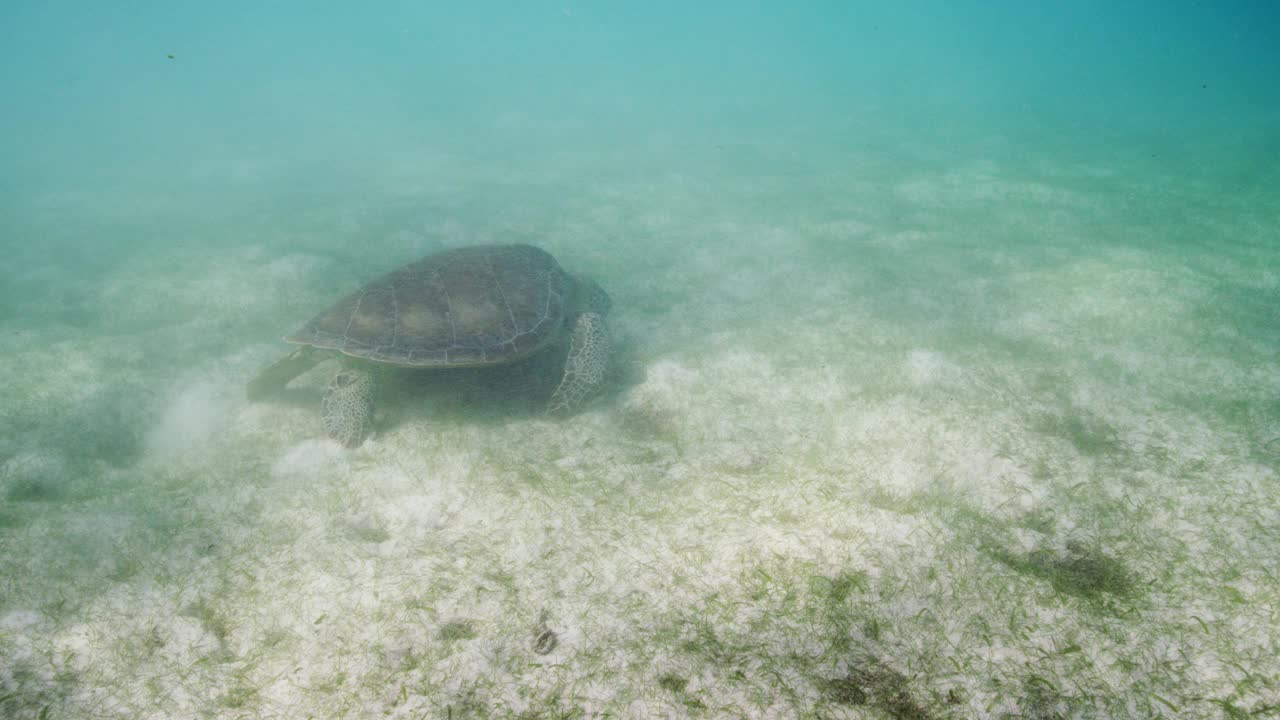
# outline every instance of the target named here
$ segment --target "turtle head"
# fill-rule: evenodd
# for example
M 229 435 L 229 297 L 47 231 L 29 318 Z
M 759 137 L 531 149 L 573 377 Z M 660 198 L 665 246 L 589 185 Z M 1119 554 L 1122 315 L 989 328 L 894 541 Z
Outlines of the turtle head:
M 605 316 L 610 310 L 612 303 L 611 299 L 601 286 L 589 278 L 578 276 L 574 276 L 576 287 L 574 295 L 573 314 L 592 312 Z

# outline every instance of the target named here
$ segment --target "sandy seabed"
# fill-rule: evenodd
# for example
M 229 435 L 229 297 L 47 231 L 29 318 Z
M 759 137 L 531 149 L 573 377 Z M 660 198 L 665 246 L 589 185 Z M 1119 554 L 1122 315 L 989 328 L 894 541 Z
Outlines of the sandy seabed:
M 951 156 L 914 149 L 913 161 L 852 151 L 830 164 L 818 149 L 761 172 L 777 149 L 746 143 L 679 153 L 684 170 L 574 180 L 573 172 L 521 173 L 457 165 L 453 185 L 404 182 L 283 210 L 257 206 L 229 220 L 197 213 L 205 197 L 167 207 L 142 190 L 132 201 L 74 194 L 31 203 L 27 224 L 75 239 L 81 222 L 144 233 L 143 251 L 88 269 L 34 254 L 8 283 L 0 384 L 0 715 L 13 718 L 466 717 L 879 718 L 1248 717 L 1280 709 L 1280 491 L 1280 366 L 1277 362 L 1276 198 L 1229 195 L 1137 162 L 1003 161 L 998 137 Z M 245 403 L 242 384 L 285 348 L 272 340 L 366 278 L 437 248 L 504 240 L 537 242 L 611 291 L 617 360 L 608 392 L 578 416 L 558 421 L 426 390 L 399 401 L 365 445 L 350 452 L 321 437 L 315 401 L 330 364 L 297 380 L 297 402 Z M 739 168 L 718 167 L 714 152 L 745 157 Z M 170 223 L 139 232 L 138 212 Z

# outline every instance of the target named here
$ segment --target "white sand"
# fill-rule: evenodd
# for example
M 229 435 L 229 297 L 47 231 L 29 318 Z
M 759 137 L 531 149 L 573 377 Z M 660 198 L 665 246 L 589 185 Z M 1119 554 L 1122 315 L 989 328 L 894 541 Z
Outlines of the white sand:
M 1244 287 L 1275 294 L 1276 273 L 1249 256 L 1153 243 L 1160 229 L 1123 222 L 1133 204 L 1157 209 L 1187 186 L 1116 199 L 1133 167 L 1059 167 L 1049 174 L 989 159 L 940 170 L 904 168 L 881 184 L 820 164 L 812 183 L 778 199 L 790 179 L 725 182 L 697 164 L 678 177 L 613 178 L 541 210 L 538 192 L 481 222 L 461 211 L 424 220 L 401 205 L 315 208 L 302 224 L 336 228 L 300 253 L 288 232 L 257 247 L 178 248 L 112 270 L 87 292 L 117 309 L 108 333 L 33 332 L 4 339 L 10 434 L 0 474 L 0 693 L 17 717 L 305 717 L 889 717 L 918 710 L 928 717 L 1216 717 L 1228 706 L 1247 713 L 1280 703 L 1279 536 L 1278 420 L 1255 411 L 1280 394 L 1275 338 L 1224 303 Z M 429 399 L 352 452 L 321 438 L 314 398 L 329 367 L 301 378 L 302 403 L 244 404 L 242 383 L 285 346 L 271 340 L 361 278 L 430 248 L 500 236 L 516 227 L 539 227 L 568 268 L 593 273 L 615 296 L 614 333 L 624 350 L 616 392 L 572 419 L 477 418 Z M 1240 230 L 1224 197 L 1213 242 Z M 133 449 L 105 462 L 94 448 L 131 440 Z M 535 638 L 549 628 L 558 640 L 546 655 L 534 653 Z M 1155 218 L 1173 233 L 1188 216 Z

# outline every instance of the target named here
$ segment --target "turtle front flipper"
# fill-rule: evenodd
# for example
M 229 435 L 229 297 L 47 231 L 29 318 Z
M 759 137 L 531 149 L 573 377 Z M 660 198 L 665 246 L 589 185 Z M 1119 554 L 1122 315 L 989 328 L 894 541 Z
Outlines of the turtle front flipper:
M 316 365 L 325 358 L 325 354 L 310 346 L 304 346 L 296 349 L 276 362 L 260 371 L 256 377 L 246 385 L 247 400 L 256 401 L 283 390 L 290 381 Z
M 352 448 L 359 446 L 372 428 L 374 379 L 372 373 L 366 368 L 350 366 L 344 368 L 334 376 L 326 388 L 321 404 L 322 423 L 327 435 L 347 447 Z
M 583 312 L 576 317 L 572 331 L 568 355 L 565 362 L 563 378 L 548 404 L 547 414 L 568 414 L 573 412 L 602 386 L 611 352 L 607 328 L 602 314 L 595 312 Z

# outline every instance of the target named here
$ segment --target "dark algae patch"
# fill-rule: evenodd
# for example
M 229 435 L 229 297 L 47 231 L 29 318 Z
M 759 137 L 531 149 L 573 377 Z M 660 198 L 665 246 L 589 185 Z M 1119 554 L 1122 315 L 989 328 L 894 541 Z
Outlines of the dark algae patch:
M 877 708 L 895 720 L 927 720 L 933 717 L 911 696 L 908 680 L 905 675 L 872 658 L 867 658 L 854 665 L 844 677 L 826 681 L 822 688 L 824 696 L 831 702 L 846 705 L 865 705 Z
M 1051 512 L 1041 510 L 1029 514 L 1017 525 L 1045 535 L 1031 550 L 1024 550 L 1007 538 L 1008 527 L 975 511 L 960 509 L 951 512 L 949 519 L 964 533 L 970 535 L 982 552 L 1020 574 L 1049 582 L 1057 593 L 1084 600 L 1099 609 L 1114 611 L 1121 610 L 1117 602 L 1137 599 L 1141 591 L 1138 577 L 1122 560 L 1104 551 L 1097 543 L 1075 539 L 1053 542 L 1054 517 Z
M 705 704 L 697 698 L 685 692 L 689 682 L 687 678 L 681 676 L 671 672 L 667 672 L 659 676 L 657 683 L 661 689 L 673 695 L 688 708 L 695 710 L 705 709 Z
M 1018 572 L 1048 581 L 1057 592 L 1090 602 L 1105 605 L 1111 600 L 1132 598 L 1139 594 L 1134 574 L 1120 561 L 1107 555 L 1097 548 L 1077 541 L 1068 541 L 1063 551 L 1047 548 L 1038 548 L 1024 555 L 1019 555 L 1004 549 L 988 546 L 987 551 L 998 560 Z
M 470 639 L 476 636 L 474 626 L 468 621 L 455 621 L 446 622 L 439 630 L 439 638 L 444 641 L 449 642 Z
M 672 673 L 665 673 L 659 677 L 658 682 L 659 687 L 673 693 L 683 693 L 688 683 L 688 680 Z
M 1115 429 L 1100 419 L 1088 415 L 1068 414 L 1066 415 L 1046 415 L 1038 419 L 1033 426 L 1043 434 L 1059 437 L 1067 441 L 1079 452 L 1088 457 L 1102 457 L 1120 454 L 1124 448 Z

